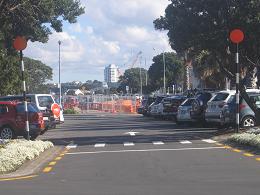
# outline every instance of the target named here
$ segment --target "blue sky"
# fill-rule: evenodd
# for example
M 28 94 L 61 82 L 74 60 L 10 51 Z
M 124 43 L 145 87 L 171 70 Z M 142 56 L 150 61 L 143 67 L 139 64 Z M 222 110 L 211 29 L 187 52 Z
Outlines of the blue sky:
M 144 60 L 140 61 L 143 68 L 147 68 L 151 65 L 153 56 L 157 55 L 163 51 L 171 51 L 166 33 L 154 30 L 153 24 L 153 20 L 164 14 L 164 10 L 170 2 L 166 0 L 81 0 L 82 5 L 85 7 L 85 14 L 78 17 L 78 23 L 74 24 L 64 23 L 63 33 L 58 33 L 54 32 L 49 38 L 48 43 L 43 44 L 38 42 L 30 43 L 25 51 L 25 55 L 34 59 L 40 60 L 53 68 L 53 82 L 58 82 L 58 40 L 61 40 L 61 82 L 74 81 L 80 81 L 84 82 L 88 80 L 98 80 L 103 81 L 103 71 L 105 66 L 112 63 L 117 64 L 122 71 L 129 67 L 135 56 L 139 51 L 142 51 L 142 59 L 146 59 L 147 62 L 145 67 Z M 140 65 L 139 60 L 136 65 Z

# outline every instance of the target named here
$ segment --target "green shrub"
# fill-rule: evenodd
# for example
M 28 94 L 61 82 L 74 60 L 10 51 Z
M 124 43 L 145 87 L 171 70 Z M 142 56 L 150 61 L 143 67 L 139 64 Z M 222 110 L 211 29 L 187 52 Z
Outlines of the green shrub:
M 65 109 L 63 113 L 66 114 L 78 114 L 78 112 L 73 108 L 68 108 L 70 109 Z

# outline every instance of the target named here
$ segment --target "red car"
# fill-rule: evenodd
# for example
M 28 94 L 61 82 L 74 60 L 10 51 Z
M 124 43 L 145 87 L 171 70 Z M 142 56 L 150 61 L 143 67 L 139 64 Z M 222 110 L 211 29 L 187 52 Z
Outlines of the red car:
M 17 137 L 18 136 L 22 136 L 27 137 L 26 127 L 25 122 L 26 117 L 25 114 L 24 104 L 20 102 L 2 101 L 0 101 L 0 138 L 3 139 L 13 139 Z M 30 137 L 32 140 L 34 139 L 44 131 L 45 127 L 43 117 L 43 115 L 33 103 L 28 103 L 28 113 L 30 132 L 29 130 Z

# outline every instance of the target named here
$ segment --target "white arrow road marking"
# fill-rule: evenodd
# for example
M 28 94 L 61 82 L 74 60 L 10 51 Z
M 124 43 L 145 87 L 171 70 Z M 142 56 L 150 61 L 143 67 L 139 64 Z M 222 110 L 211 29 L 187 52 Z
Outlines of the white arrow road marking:
M 208 143 L 215 143 L 217 142 L 211 139 L 204 139 L 201 141 Z
M 193 143 L 187 140 L 184 140 L 179 142 L 182 144 L 191 144 Z
M 154 141 L 153 144 L 156 145 L 163 145 L 165 144 L 161 141 Z
M 95 147 L 105 147 L 106 144 L 104 143 L 98 143 L 93 146 Z
M 65 147 L 68 149 L 77 148 L 77 144 L 70 144 Z
M 124 146 L 133 146 L 136 145 L 132 142 L 126 142 L 125 141 Z
M 129 132 L 123 133 L 125 134 L 129 134 L 130 136 L 134 136 L 139 133 L 141 132 L 137 132 L 131 131 Z

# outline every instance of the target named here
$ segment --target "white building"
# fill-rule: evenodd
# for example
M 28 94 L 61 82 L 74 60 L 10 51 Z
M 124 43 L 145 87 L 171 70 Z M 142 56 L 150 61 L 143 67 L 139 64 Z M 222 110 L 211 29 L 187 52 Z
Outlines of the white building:
M 117 83 L 119 81 L 120 71 L 119 73 L 119 69 L 115 64 L 112 64 L 108 65 L 106 68 L 105 66 L 104 75 L 104 81 L 107 83 Z

